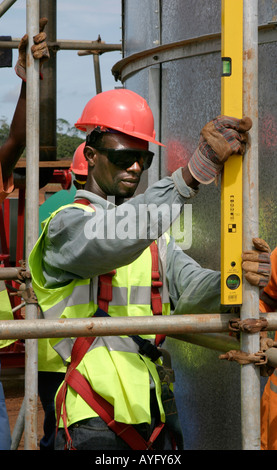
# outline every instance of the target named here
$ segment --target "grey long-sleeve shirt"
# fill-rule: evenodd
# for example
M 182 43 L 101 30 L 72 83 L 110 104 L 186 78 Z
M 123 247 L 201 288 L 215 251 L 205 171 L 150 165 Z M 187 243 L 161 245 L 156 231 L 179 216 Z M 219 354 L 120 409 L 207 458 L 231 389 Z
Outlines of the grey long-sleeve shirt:
M 178 216 L 184 204 L 188 202 L 195 195 L 195 191 L 188 187 L 182 177 L 180 168 L 169 177 L 164 178 L 147 189 L 144 194 L 139 195 L 117 207 L 98 196 L 88 191 L 82 190 L 77 191 L 75 200 L 85 198 L 90 201 L 95 208 L 95 212 L 88 212 L 76 207 L 69 207 L 62 210 L 51 220 L 44 241 L 44 257 L 42 261 L 43 272 L 46 282 L 44 287 L 56 287 L 75 279 L 84 279 L 105 273 L 134 261 L 152 241 L 168 229 L 174 217 Z M 220 273 L 203 268 L 176 246 L 172 238 L 167 246 L 166 261 L 166 273 L 170 298 L 176 313 L 193 313 L 216 312 L 220 311 Z M 158 218 L 157 213 L 162 209 L 163 217 Z M 174 207 L 173 215 L 168 209 Z M 153 207 L 149 215 L 149 207 Z M 129 236 L 126 236 L 126 227 Z

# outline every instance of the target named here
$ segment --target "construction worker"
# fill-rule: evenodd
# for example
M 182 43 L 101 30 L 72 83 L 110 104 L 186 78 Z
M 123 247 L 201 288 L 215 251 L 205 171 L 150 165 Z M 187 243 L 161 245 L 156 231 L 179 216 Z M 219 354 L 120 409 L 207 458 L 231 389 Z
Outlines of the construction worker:
M 202 129 L 199 145 L 191 158 L 187 167 L 177 169 L 172 175 L 157 182 L 142 194 L 133 197 L 143 171 L 151 165 L 153 153 L 148 150 L 149 142 L 162 146 L 155 138 L 153 115 L 145 100 L 131 90 L 117 89 L 98 94 L 87 103 L 76 126 L 87 133 L 84 152 L 88 165 L 88 176 L 84 190 L 77 190 L 74 202 L 55 211 L 45 223 L 43 232 L 31 253 L 29 259 L 33 287 L 44 318 L 82 318 L 94 316 L 144 316 L 173 313 L 215 312 L 220 310 L 220 273 L 202 268 L 182 251 L 166 233 L 172 221 L 172 209 L 177 207 L 175 217 L 182 211 L 183 206 L 197 193 L 199 184 L 209 184 L 217 177 L 229 155 L 244 152 L 251 121 L 248 117 L 241 120 L 220 116 L 209 123 Z M 160 335 L 124 336 L 52 339 L 51 343 L 68 367 L 65 380 L 56 394 L 57 431 L 55 449 L 73 448 L 80 450 L 91 449 L 172 449 L 172 438 L 178 449 L 183 449 L 183 438 L 172 391 L 172 372 L 166 366 L 166 354 L 156 347 L 163 343 Z M 107 201 L 108 196 L 114 196 L 115 204 Z
M 277 450 L 277 373 L 275 368 L 268 380 L 264 389 L 261 401 L 261 446 L 262 450 Z M 261 313 L 277 311 L 277 247 L 271 252 L 271 276 L 269 282 L 260 293 L 260 297 L 259 308 Z M 277 341 L 277 334 L 275 331 L 275 341 Z
M 22 80 L 20 93 L 7 139 L 0 148 L 0 205 L 4 200 L 14 189 L 13 174 L 13 170 L 25 147 L 26 143 L 26 48 L 28 40 L 27 33 L 21 40 L 19 46 L 19 55 L 15 67 L 15 72 Z M 0 450 L 9 450 L 11 443 L 11 436 L 2 383 L 0 381 Z M 49 55 L 48 47 L 45 41 L 46 35 L 42 30 L 47 22 L 46 18 L 40 19 L 40 33 L 34 37 L 34 43 L 31 49 L 34 57 L 39 60 L 41 64 Z M 0 280 L 0 316 L 1 320 L 9 320 L 13 319 L 13 314 L 7 290 L 4 282 Z M 0 340 L 0 348 L 7 347 L 16 340 Z

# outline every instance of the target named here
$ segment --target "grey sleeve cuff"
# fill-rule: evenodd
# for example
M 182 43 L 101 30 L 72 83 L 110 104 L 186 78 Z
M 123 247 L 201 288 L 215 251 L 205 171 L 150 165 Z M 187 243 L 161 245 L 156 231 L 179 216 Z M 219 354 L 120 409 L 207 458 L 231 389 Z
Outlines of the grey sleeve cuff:
M 186 198 L 191 198 L 195 196 L 198 193 L 199 189 L 193 189 L 188 186 L 187 185 L 184 180 L 182 174 L 182 167 L 180 167 L 174 172 L 173 172 L 171 176 L 173 180 L 174 184 L 181 196 L 185 197 Z

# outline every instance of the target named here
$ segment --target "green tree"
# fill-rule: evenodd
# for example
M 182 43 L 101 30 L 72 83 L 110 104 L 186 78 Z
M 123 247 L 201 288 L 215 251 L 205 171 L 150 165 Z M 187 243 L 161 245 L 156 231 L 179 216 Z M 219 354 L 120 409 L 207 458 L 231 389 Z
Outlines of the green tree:
M 85 139 L 85 135 L 75 128 L 74 126 L 72 127 L 69 122 L 64 119 L 59 118 L 61 119 L 57 119 L 57 160 L 66 159 L 72 159 L 74 153 L 76 149 Z M 0 146 L 5 142 L 8 137 L 10 125 L 8 123 L 6 118 L 2 117 L 0 120 Z M 25 149 L 22 156 L 24 159 L 26 154 Z
M 1 118 L 0 121 L 0 146 L 7 140 L 9 132 L 9 125 L 6 118 Z
M 71 159 L 76 149 L 85 139 L 84 134 L 83 134 L 73 126 L 72 128 L 69 122 L 61 118 L 57 120 L 57 160 L 66 159 Z

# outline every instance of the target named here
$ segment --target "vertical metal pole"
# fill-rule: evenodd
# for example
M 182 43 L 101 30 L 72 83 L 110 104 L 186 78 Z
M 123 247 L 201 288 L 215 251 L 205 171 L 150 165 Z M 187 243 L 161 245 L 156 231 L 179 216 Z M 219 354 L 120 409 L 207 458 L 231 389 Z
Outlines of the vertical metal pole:
M 56 160 L 57 147 L 56 128 L 57 115 L 56 96 L 56 87 L 57 89 L 56 79 L 57 71 L 56 73 L 57 51 L 52 49 L 50 51 L 50 58 L 44 62 L 42 71 L 43 75 L 43 80 L 40 80 L 40 130 L 39 135 L 40 139 L 40 161 L 51 161 Z M 57 21 L 56 16 L 56 0 L 40 0 L 40 18 L 46 17 L 48 20 L 44 30 L 47 35 L 47 41 L 51 42 L 55 42 L 57 38 L 56 37 Z M 40 187 L 45 186 L 50 180 L 53 174 L 53 169 L 49 168 L 41 168 L 40 171 L 39 181 Z
M 95 78 L 96 92 L 97 94 L 102 92 L 102 85 L 101 78 L 100 65 L 99 54 L 95 53 L 93 55 L 94 68 Z
M 250 134 L 251 141 L 243 161 L 243 250 L 252 249 L 252 238 L 259 235 L 259 224 L 258 163 L 258 0 L 244 0 L 244 62 L 243 66 L 244 84 L 244 115 L 251 117 L 253 124 Z M 242 445 L 244 450 L 260 450 L 260 373 L 259 368 L 252 364 L 241 366 L 241 396 L 242 418 Z M 259 318 L 259 290 L 244 281 L 243 286 L 243 305 L 241 311 L 241 319 L 251 318 Z M 250 334 L 241 333 L 241 347 L 244 352 L 254 353 L 259 350 L 259 334 Z
M 27 77 L 26 92 L 26 178 L 26 260 L 28 263 L 28 257 L 38 237 L 39 217 L 38 218 L 39 196 L 39 62 L 34 60 L 31 51 L 31 46 L 33 38 L 39 31 L 39 0 L 26 0 L 26 14 L 27 32 L 29 39 L 27 51 L 26 68 Z M 26 450 L 37 450 L 37 339 L 27 339 L 26 344 L 25 373 L 25 423 L 24 446 Z M 34 321 L 37 317 L 37 306 L 34 304 L 26 304 L 26 319 Z

